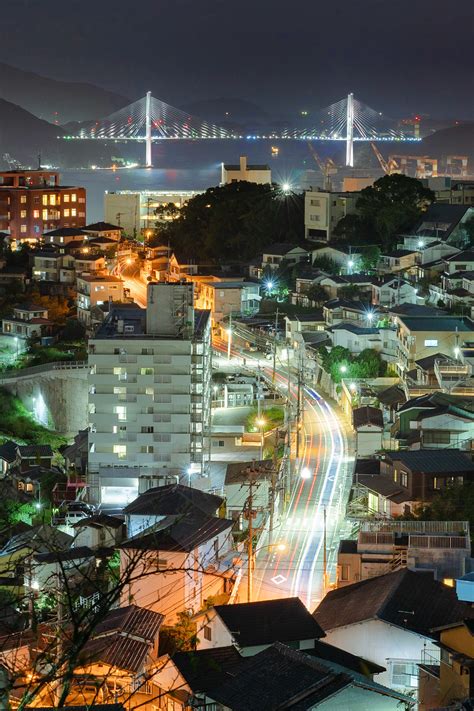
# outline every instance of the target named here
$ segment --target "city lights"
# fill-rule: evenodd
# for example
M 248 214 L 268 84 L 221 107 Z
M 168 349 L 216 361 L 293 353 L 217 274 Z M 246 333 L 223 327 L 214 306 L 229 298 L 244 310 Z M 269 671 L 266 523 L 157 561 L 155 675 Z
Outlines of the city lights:
M 304 467 L 301 471 L 301 478 L 303 479 L 307 479 L 311 478 L 311 472 L 309 468 L 308 467 Z

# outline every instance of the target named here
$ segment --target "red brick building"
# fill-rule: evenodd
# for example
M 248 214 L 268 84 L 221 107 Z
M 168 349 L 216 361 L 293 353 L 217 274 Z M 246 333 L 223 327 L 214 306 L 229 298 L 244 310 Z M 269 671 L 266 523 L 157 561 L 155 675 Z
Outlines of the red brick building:
M 12 239 L 17 241 L 39 239 L 45 231 L 66 227 L 83 227 L 86 223 L 86 189 L 79 187 L 65 186 L 59 185 L 59 173 L 55 171 L 37 170 L 16 170 L 0 172 L 0 231 L 9 232 Z

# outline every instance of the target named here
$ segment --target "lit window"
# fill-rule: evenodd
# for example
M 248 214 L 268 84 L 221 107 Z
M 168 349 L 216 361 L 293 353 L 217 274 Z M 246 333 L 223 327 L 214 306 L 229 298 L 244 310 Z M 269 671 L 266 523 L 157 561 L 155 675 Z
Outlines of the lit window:
M 145 368 L 141 368 L 140 373 L 142 375 L 152 375 L 154 374 L 154 370 L 153 368 L 149 368 L 143 367 Z
M 69 194 L 65 194 L 63 197 L 64 202 L 67 203 L 70 201 L 70 197 Z
M 77 215 L 77 211 L 76 208 L 72 208 L 71 211 L 71 216 L 74 217 Z
M 151 395 L 151 397 L 154 393 L 154 389 L 151 387 L 147 387 L 145 390 L 145 394 L 147 395 Z
M 21 233 L 26 233 L 27 229 L 27 225 L 26 224 L 22 224 L 21 227 Z
M 56 195 L 52 194 L 49 197 L 49 204 L 53 206 L 57 205 L 56 204 Z
M 42 203 L 43 205 L 47 205 L 48 203 L 48 195 L 44 194 L 43 193 L 42 199 Z
M 119 459 L 124 459 L 126 456 L 126 445 L 115 445 L 114 444 L 113 449 L 114 454 L 117 454 Z
M 25 204 L 27 201 L 26 195 L 22 195 L 20 199 L 20 202 L 23 204 Z
M 113 390 L 114 392 L 114 394 L 118 394 L 123 395 L 127 393 L 126 387 L 119 386 L 115 386 Z
M 72 194 L 71 197 L 71 201 L 73 202 L 77 202 L 77 196 L 76 194 Z
M 64 217 L 69 217 L 70 215 L 70 210 L 68 209 L 64 209 L 63 212 Z
M 48 218 L 48 211 L 47 209 L 43 209 L 42 212 L 42 219 L 46 221 Z
M 424 342 L 424 346 L 427 347 L 438 347 L 438 340 L 436 339 L 425 339 Z
M 124 406 L 115 406 L 114 410 L 115 414 L 117 414 L 119 422 L 120 421 L 125 421 L 126 419 L 126 407 Z
M 37 209 L 36 208 L 33 212 L 33 215 L 34 219 L 38 219 L 40 216 L 40 211 Z
M 27 217 L 27 211 L 25 210 L 21 210 L 20 215 L 21 218 L 24 219 Z

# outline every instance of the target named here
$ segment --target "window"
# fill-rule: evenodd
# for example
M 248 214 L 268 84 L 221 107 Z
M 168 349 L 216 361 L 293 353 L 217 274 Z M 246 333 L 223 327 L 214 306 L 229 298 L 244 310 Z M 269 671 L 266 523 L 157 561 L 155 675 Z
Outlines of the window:
M 48 218 L 48 211 L 47 209 L 43 209 L 42 212 L 42 219 L 46 221 Z
M 26 195 L 22 195 L 20 199 L 21 204 L 25 204 L 27 201 Z
M 115 406 L 114 411 L 114 413 L 118 415 L 118 420 L 122 421 L 126 420 L 126 407 L 124 406 Z
M 27 231 L 27 226 L 26 224 L 22 224 L 21 227 L 21 233 L 26 233 Z
M 314 207 L 319 206 L 320 206 L 320 199 L 312 199 L 311 198 L 310 205 Z
M 389 661 L 388 665 L 391 679 L 391 686 L 396 687 L 413 688 L 417 688 L 418 684 L 418 667 L 416 661 L 396 660 L 398 661 Z
M 171 435 L 169 434 L 158 434 L 155 436 L 155 440 L 158 442 L 170 442 L 171 440 Z
M 433 488 L 436 490 L 442 489 L 441 488 L 443 481 L 444 480 L 438 477 L 434 477 L 433 480 Z
M 71 215 L 72 217 L 76 217 L 77 216 L 77 212 L 76 208 L 72 208 L 71 211 Z
M 27 211 L 25 210 L 21 210 L 20 212 L 20 216 L 23 220 L 24 219 L 27 217 Z
M 70 215 L 70 210 L 67 208 L 65 208 L 63 212 L 64 217 L 69 217 Z
M 45 195 L 45 193 L 42 197 L 42 203 L 43 205 L 47 205 L 48 203 L 48 195 Z
M 204 639 L 208 641 L 212 641 L 212 630 L 210 626 L 209 625 L 205 625 L 203 628 L 203 633 Z
M 148 454 L 153 454 L 154 452 L 154 447 L 151 445 L 141 446 L 141 453 Z
M 438 345 L 438 340 L 436 339 L 425 339 L 424 342 L 424 346 L 427 347 L 437 347 Z
M 406 488 L 408 487 L 408 476 L 407 472 L 401 472 L 401 477 L 400 481 L 401 485 L 402 486 Z
M 163 570 L 167 568 L 168 568 L 168 560 L 166 559 L 161 558 L 157 556 L 150 561 L 156 570 Z
M 398 473 L 396 469 L 394 471 L 393 478 L 394 482 L 398 482 Z
M 70 199 L 70 198 L 69 194 L 64 194 L 63 199 L 64 203 L 69 203 Z
M 154 349 L 152 348 L 142 348 L 141 354 L 144 355 L 153 355 L 154 351 Z
M 39 219 L 40 215 L 40 211 L 37 209 L 36 208 L 33 212 L 33 216 L 35 219 Z
M 143 375 L 153 375 L 154 373 L 154 369 L 152 368 L 142 367 L 140 370 L 140 374 Z
M 121 395 L 126 394 L 127 391 L 126 388 L 127 387 L 115 386 L 113 390 L 114 394 L 118 394 Z
M 154 391 L 153 387 L 147 387 L 145 390 L 145 394 L 153 396 L 154 392 Z
M 171 383 L 172 377 L 171 379 L 171 375 L 158 375 L 155 382 L 163 384 L 166 383 Z
M 113 449 L 114 454 L 117 454 L 119 459 L 122 459 L 126 458 L 126 445 L 115 445 L 114 444 Z
M 113 372 L 114 375 L 117 375 L 119 380 L 127 380 L 127 371 L 125 368 L 121 367 L 114 367 Z
M 141 433 L 153 433 L 154 431 L 154 430 L 153 426 L 142 426 L 141 429 Z
M 310 221 L 315 222 L 319 222 L 320 220 L 320 216 L 318 215 L 313 214 L 311 215 L 310 216 Z
M 49 197 L 49 204 L 52 206 L 56 206 L 57 202 L 56 197 L 56 195 L 52 194 Z
M 77 196 L 76 194 L 72 194 L 71 197 L 71 202 L 77 202 Z
M 341 571 L 340 580 L 343 581 L 349 581 L 350 577 L 350 566 L 346 564 L 344 565 L 345 564 L 341 565 Z

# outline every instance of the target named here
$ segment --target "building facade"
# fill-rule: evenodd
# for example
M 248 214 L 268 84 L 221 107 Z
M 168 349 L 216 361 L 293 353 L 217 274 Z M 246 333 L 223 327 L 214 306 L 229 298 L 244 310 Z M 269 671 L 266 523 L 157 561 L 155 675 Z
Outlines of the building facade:
M 125 191 L 106 192 L 104 196 L 104 221 L 117 225 L 126 236 L 138 236 L 143 233 L 146 237 L 147 228 L 152 229 L 159 218 L 155 214 L 155 210 L 162 205 L 172 204 L 179 209 L 193 197 L 200 193 L 197 191 Z
M 60 185 L 58 171 L 28 170 L 26 171 L 6 171 L 0 173 L 0 230 L 8 232 L 12 241 L 29 241 L 39 239 L 44 232 L 61 228 L 80 228 L 86 224 L 86 190 L 81 187 Z
M 90 383 L 89 390 L 90 432 L 89 437 L 89 470 L 92 495 L 103 502 L 123 502 L 135 498 L 140 487 L 146 488 L 166 475 L 180 476 L 204 470 L 205 436 L 210 418 L 210 386 L 211 368 L 210 313 L 193 309 L 193 284 L 152 284 L 148 285 L 147 310 L 131 305 L 114 307 L 89 344 Z
M 243 181 L 261 184 L 271 184 L 271 168 L 267 165 L 263 165 L 247 164 L 247 156 L 240 156 L 239 164 L 226 164 L 222 163 L 221 174 L 221 184 L 224 185 L 236 182 Z
M 355 213 L 357 200 L 359 196 L 359 192 L 334 192 L 318 189 L 314 190 L 305 191 L 305 239 L 315 241 L 320 240 L 329 241 L 333 234 L 334 229 L 340 220 L 347 215 Z

